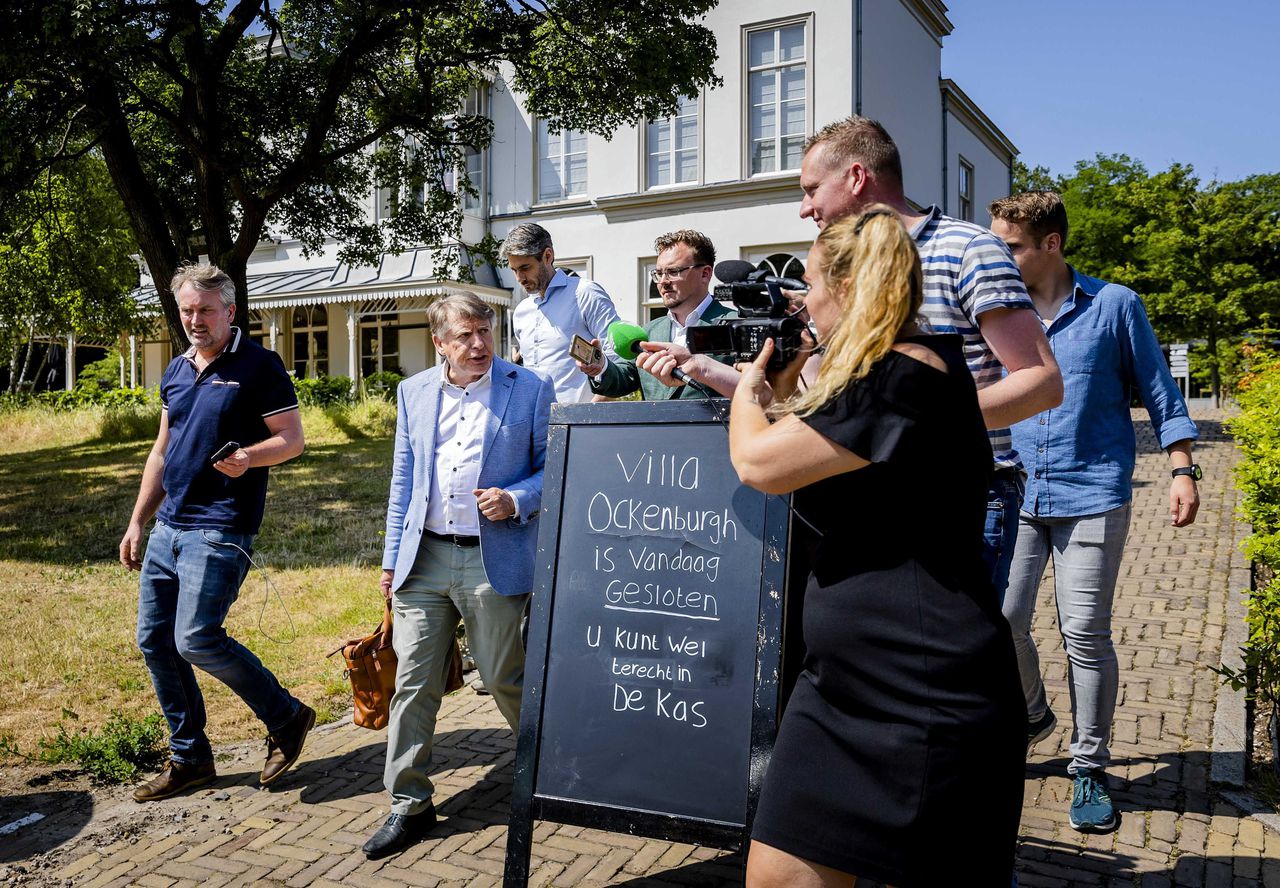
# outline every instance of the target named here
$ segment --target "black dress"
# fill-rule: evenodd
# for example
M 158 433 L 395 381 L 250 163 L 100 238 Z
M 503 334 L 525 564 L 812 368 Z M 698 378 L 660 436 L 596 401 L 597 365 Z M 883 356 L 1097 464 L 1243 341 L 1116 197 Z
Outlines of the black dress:
M 895 351 L 805 422 L 873 465 L 830 478 L 797 492 L 794 505 L 820 532 L 804 603 L 805 664 L 782 721 L 757 810 L 752 837 L 805 859 L 902 888 L 951 884 L 1003 888 L 1010 884 L 1022 801 L 1026 715 L 1012 640 L 982 560 L 982 536 L 992 455 L 958 335 L 912 337 L 944 358 L 947 373 Z

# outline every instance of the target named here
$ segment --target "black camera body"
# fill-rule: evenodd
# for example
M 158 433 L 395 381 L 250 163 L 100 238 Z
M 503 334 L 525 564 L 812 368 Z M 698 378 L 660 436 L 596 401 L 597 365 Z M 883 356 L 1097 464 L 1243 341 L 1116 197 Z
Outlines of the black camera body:
M 753 270 L 746 280 L 716 285 L 713 296 L 719 301 L 732 301 L 740 317 L 711 325 L 689 327 L 687 331 L 687 345 L 690 352 L 726 355 L 735 363 L 752 361 L 759 353 L 765 342 L 772 338 L 775 342 L 775 349 L 768 363 L 768 369 L 782 369 L 795 359 L 803 345 L 802 334 L 806 324 L 790 313 L 791 307 L 777 279 L 762 271 Z M 717 277 L 721 276 L 717 266 Z

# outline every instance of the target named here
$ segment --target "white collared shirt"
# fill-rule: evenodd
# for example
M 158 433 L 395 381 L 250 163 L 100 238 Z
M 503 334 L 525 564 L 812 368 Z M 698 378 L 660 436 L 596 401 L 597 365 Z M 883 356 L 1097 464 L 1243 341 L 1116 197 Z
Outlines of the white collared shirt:
M 490 413 L 492 387 L 492 367 L 478 380 L 465 387 L 448 382 L 448 364 L 442 367 L 442 383 L 437 421 L 434 463 L 429 490 L 426 529 L 434 533 L 479 536 L 479 511 L 473 491 L 478 488 L 486 421 Z
M 606 330 L 620 318 L 608 294 L 594 281 L 568 276 L 558 269 L 542 294 L 528 296 L 516 306 L 512 314 L 512 324 L 524 366 L 551 380 L 559 403 L 576 403 L 590 401 L 593 396 L 587 376 L 578 369 L 568 350 L 573 336 L 577 334 L 587 340 L 599 339 L 606 360 L 616 360 L 616 353 Z
M 687 315 L 685 324 L 681 324 L 675 317 L 673 313 L 669 313 L 671 321 L 671 342 L 687 348 L 687 328 L 698 324 L 699 320 L 710 305 L 714 296 L 709 292 L 702 301 Z

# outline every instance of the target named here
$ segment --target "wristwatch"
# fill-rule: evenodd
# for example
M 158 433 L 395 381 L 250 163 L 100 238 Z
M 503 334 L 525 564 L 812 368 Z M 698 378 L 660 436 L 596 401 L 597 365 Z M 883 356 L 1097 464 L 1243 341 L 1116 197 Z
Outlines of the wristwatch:
M 1172 477 L 1185 476 L 1189 476 L 1195 481 L 1200 481 L 1203 476 L 1202 470 L 1198 464 L 1194 464 L 1184 467 L 1180 467 L 1172 469 Z

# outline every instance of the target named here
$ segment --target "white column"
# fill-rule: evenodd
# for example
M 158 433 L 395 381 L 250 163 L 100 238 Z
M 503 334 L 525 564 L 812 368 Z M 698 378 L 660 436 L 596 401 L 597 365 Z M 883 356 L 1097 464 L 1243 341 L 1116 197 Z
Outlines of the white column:
M 136 335 L 131 334 L 128 338 L 129 348 L 129 383 L 131 388 L 136 388 L 138 384 L 137 375 L 137 342 Z
M 69 391 L 73 390 L 75 379 L 75 334 L 72 332 L 67 334 L 67 343 L 65 367 L 65 390 Z
M 268 318 L 269 348 L 273 351 L 279 352 L 278 346 L 279 328 L 279 310 L 274 309 L 269 311 Z
M 347 305 L 346 310 L 348 341 L 348 375 L 354 382 L 358 381 L 359 375 L 358 330 L 358 317 L 355 305 Z

